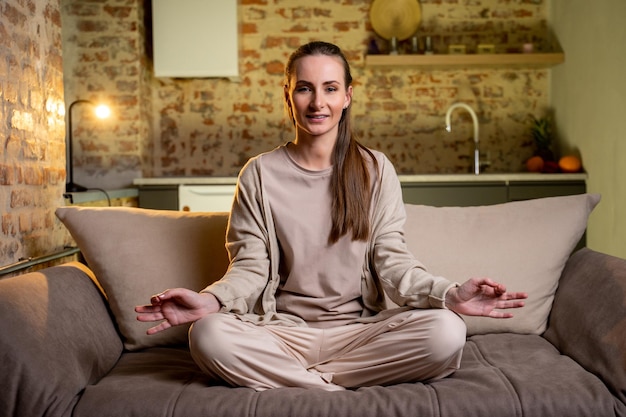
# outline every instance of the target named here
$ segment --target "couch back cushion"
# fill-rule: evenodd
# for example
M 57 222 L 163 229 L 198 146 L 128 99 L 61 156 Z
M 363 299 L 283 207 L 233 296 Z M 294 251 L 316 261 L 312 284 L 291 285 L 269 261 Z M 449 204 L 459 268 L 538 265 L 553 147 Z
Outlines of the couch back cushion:
M 584 248 L 573 255 L 566 265 L 556 294 L 548 328 L 544 336 L 564 354 L 570 357 L 594 374 L 601 376 L 602 380 L 620 400 L 626 404 L 626 260 L 597 252 Z
M 540 334 L 545 330 L 553 299 L 561 272 L 569 256 L 585 231 L 589 215 L 601 198 L 595 194 L 582 194 L 571 196 L 546 198 L 487 206 L 467 207 L 436 207 L 407 205 L 406 241 L 410 251 L 433 273 L 461 283 L 471 277 L 489 277 L 505 285 L 509 291 L 525 291 L 530 295 L 524 307 L 513 311 L 515 318 L 499 320 L 483 317 L 464 317 L 470 335 L 498 332 Z
M 599 195 L 585 195 L 559 197 L 478 207 L 435 207 L 407 205 L 406 238 L 410 251 L 434 273 L 461 282 L 472 276 L 489 276 L 505 284 L 510 291 L 527 291 L 530 296 L 526 307 L 515 312 L 516 318 L 503 320 L 465 316 L 470 334 L 494 332 L 542 333 L 545 329 L 552 301 L 564 264 L 585 230 L 588 215 L 599 201 Z M 148 303 L 151 296 L 168 288 L 183 287 L 198 291 L 222 277 L 228 266 L 225 238 L 228 213 L 198 213 L 152 210 L 124 207 L 64 207 L 57 209 L 56 214 L 69 230 L 105 292 L 127 349 L 134 350 L 154 346 L 186 343 L 188 326 L 178 326 L 148 337 L 146 330 L 154 324 L 136 321 L 135 306 Z
M 96 382 L 111 370 L 118 360 L 122 351 L 122 343 L 108 312 L 102 295 L 92 280 L 91 271 L 79 263 L 73 263 L 15 277 L 0 280 L 0 374 L 2 388 L 0 392 L 0 414 L 10 416 L 71 416 L 73 408 L 85 386 Z
M 155 346 L 187 343 L 188 326 L 176 326 L 155 335 L 148 336 L 145 331 L 155 323 L 137 322 L 134 307 L 149 303 L 151 296 L 169 288 L 182 287 L 198 291 L 222 277 L 228 266 L 228 256 L 225 247 L 225 238 L 228 213 L 198 213 L 143 209 L 128 207 L 63 207 L 56 210 L 56 214 L 68 229 L 79 247 L 89 266 L 94 272 L 106 295 L 127 349 L 134 350 Z

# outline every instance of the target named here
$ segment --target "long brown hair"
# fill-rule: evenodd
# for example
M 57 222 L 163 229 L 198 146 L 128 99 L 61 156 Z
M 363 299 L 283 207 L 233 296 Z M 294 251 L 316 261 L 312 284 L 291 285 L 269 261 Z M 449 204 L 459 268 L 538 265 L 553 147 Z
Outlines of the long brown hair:
M 353 240 L 368 240 L 370 233 L 369 213 L 371 204 L 371 180 L 367 164 L 363 153 L 367 154 L 376 168 L 378 164 L 372 152 L 357 141 L 351 127 L 351 101 L 349 106 L 344 109 L 338 127 L 338 136 L 333 151 L 333 168 L 331 180 L 332 208 L 331 212 L 332 226 L 329 238 L 330 243 L 336 242 L 350 231 Z M 333 44 L 325 42 L 315 41 L 303 45 L 291 54 L 287 62 L 285 70 L 285 85 L 289 87 L 295 67 L 295 62 L 302 57 L 314 55 L 324 55 L 339 58 L 344 66 L 344 73 L 345 89 L 352 84 L 352 78 L 348 61 L 340 48 Z M 291 109 L 285 96 L 285 105 L 295 127 L 296 122 Z

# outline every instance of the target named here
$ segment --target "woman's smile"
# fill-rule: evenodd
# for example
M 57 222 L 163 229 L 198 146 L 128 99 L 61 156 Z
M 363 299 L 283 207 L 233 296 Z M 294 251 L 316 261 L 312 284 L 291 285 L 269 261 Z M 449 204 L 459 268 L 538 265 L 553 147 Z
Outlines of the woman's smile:
M 328 117 L 327 115 L 313 114 L 309 115 L 308 115 L 305 117 L 314 121 L 322 121 L 327 119 Z

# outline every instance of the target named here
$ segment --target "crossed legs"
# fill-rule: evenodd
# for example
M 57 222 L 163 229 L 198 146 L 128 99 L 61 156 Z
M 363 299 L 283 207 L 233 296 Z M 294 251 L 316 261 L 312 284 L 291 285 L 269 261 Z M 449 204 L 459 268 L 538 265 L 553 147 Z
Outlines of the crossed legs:
M 232 315 L 219 313 L 210 315 L 196 322 L 190 330 L 189 338 L 192 357 L 203 371 L 234 386 L 244 386 L 259 390 L 281 387 L 315 387 L 327 390 L 340 390 L 362 386 L 383 385 L 443 378 L 458 369 L 466 334 L 465 324 L 457 315 L 447 310 L 430 309 L 406 311 L 375 323 L 358 323 L 325 329 L 305 327 L 259 326 L 241 321 Z

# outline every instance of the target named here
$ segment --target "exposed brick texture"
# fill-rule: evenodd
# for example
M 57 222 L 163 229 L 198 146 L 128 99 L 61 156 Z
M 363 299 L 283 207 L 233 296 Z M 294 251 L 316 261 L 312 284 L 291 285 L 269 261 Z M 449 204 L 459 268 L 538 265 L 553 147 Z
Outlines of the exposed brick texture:
M 151 66 L 147 64 L 144 15 L 146 11 L 143 4 L 150 5 L 150 0 L 103 0 L 99 1 L 81 0 L 69 0 L 62 3 L 66 106 L 78 98 L 109 105 L 113 113 L 109 119 L 99 120 L 91 115 L 91 106 L 75 106 L 73 111 L 74 165 L 74 181 L 87 187 L 114 188 L 129 186 L 135 177 L 150 175 L 152 171 L 151 94 Z
M 154 174 L 159 175 L 236 175 L 243 163 L 251 156 L 270 149 L 292 138 L 292 127 L 284 117 L 282 101 L 283 67 L 288 54 L 300 44 L 313 39 L 322 39 L 340 44 L 351 61 L 355 81 L 354 114 L 356 127 L 363 143 L 387 153 L 401 173 L 468 172 L 471 166 L 472 142 L 471 118 L 461 111 L 454 115 L 455 125 L 452 135 L 443 131 L 446 108 L 456 101 L 467 101 L 477 110 L 481 126 L 481 147 L 489 152 L 493 171 L 518 171 L 532 151 L 528 129 L 530 115 L 542 115 L 548 104 L 547 70 L 527 69 L 470 69 L 447 71 L 410 68 L 383 69 L 364 67 L 364 56 L 369 40 L 375 38 L 383 50 L 388 45 L 376 37 L 369 22 L 370 1 L 330 1 L 315 3 L 294 0 L 277 2 L 239 2 L 241 84 L 222 80 L 190 80 L 160 79 L 153 84 L 154 126 L 158 126 L 154 140 Z M 422 5 L 423 22 L 419 33 L 432 35 L 436 51 L 443 51 L 448 43 L 466 43 L 470 52 L 480 42 L 493 42 L 502 50 L 517 48 L 524 42 L 545 40 L 547 5 L 543 2 L 505 2 L 494 0 L 479 0 L 471 2 L 448 2 L 423 0 Z M 409 47 L 406 41 L 400 48 Z
M 63 8 L 64 38 L 67 43 L 65 61 L 68 99 L 76 97 L 103 98 L 115 105 L 118 120 L 107 122 L 106 127 L 96 127 L 83 120 L 76 154 L 77 176 L 85 183 L 97 186 L 130 184 L 135 176 L 235 175 L 248 158 L 291 139 L 293 135 L 291 124 L 284 116 L 282 100 L 283 65 L 290 52 L 302 43 L 315 39 L 331 41 L 341 46 L 352 63 L 355 86 L 354 109 L 355 125 L 363 143 L 386 152 L 401 173 L 468 172 L 471 166 L 472 128 L 468 114 L 456 113 L 453 134 L 445 133 L 443 129 L 445 111 L 455 101 L 466 101 L 476 109 L 481 123 L 481 147 L 490 153 L 492 171 L 518 171 L 532 151 L 528 131 L 530 115 L 543 115 L 548 104 L 548 71 L 540 69 L 468 69 L 448 71 L 407 68 L 384 69 L 364 67 L 364 54 L 371 39 L 376 39 L 381 49 L 387 49 L 387 43 L 376 37 L 369 21 L 370 0 L 331 0 L 315 3 L 298 0 L 264 1 L 240 0 L 238 4 L 241 81 L 237 83 L 218 79 L 153 79 L 151 73 L 149 10 L 143 8 L 150 2 L 105 0 L 99 2 L 72 0 Z M 419 34 L 432 36 L 435 50 L 443 52 L 449 43 L 465 43 L 472 52 L 480 42 L 494 43 L 502 51 L 530 41 L 538 43 L 547 38 L 547 2 L 480 0 L 469 2 L 422 0 L 422 23 Z M 208 38 L 197 43 L 216 41 Z M 409 48 L 407 40 L 400 48 Z
M 0 5 L 0 104 L 2 123 L 0 127 L 0 206 L 2 210 L 0 261 L 50 252 L 64 244 L 68 237 L 53 216 L 54 207 L 60 205 L 65 179 L 64 110 L 75 99 L 107 102 L 113 109 L 113 118 L 101 122 L 90 115 L 89 106 L 74 107 L 74 181 L 90 187 L 115 188 L 130 185 L 136 176 L 235 175 L 248 158 L 292 139 L 294 130 L 284 114 L 282 99 L 283 65 L 289 54 L 302 43 L 319 38 L 339 44 L 351 61 L 355 83 L 354 109 L 355 127 L 363 143 L 386 152 L 401 173 L 468 172 L 471 165 L 471 123 L 467 113 L 455 113 L 453 134 L 443 132 L 445 111 L 455 101 L 466 101 L 476 109 L 481 125 L 481 147 L 491 153 L 492 171 L 517 171 L 532 151 L 528 131 L 530 115 L 543 115 L 548 105 L 548 69 L 504 69 L 421 70 L 414 68 L 372 68 L 364 66 L 364 53 L 373 38 L 384 51 L 388 45 L 376 37 L 369 21 L 370 0 L 328 0 L 317 2 L 298 0 L 238 0 L 239 30 L 240 83 L 217 79 L 155 79 L 152 74 L 150 0 L 4 0 Z M 471 52 L 479 42 L 495 43 L 503 51 L 530 41 L 540 47 L 547 34 L 547 1 L 474 0 L 470 2 L 421 0 L 423 18 L 419 34 L 432 36 L 435 50 L 442 52 L 449 43 L 465 43 Z M 408 41 L 399 46 L 408 49 Z
M 0 210 L 2 214 L 0 233 L 0 265 L 12 263 L 23 257 L 39 256 L 62 248 L 68 237 L 64 229 L 54 217 L 54 209 L 63 203 L 65 168 L 64 120 L 61 25 L 59 0 L 41 0 L 35 1 L 3 0 L 0 4 L 0 145 Z

